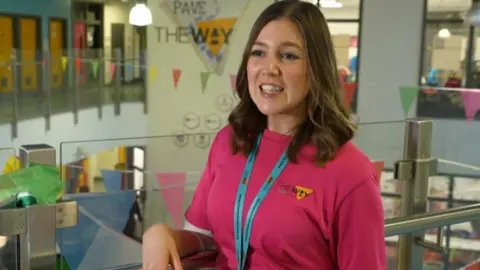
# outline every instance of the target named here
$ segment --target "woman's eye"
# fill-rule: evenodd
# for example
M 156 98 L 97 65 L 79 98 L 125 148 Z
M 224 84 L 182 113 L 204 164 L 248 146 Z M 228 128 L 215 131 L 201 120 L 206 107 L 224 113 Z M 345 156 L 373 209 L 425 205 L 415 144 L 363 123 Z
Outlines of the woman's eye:
M 258 50 L 254 50 L 251 52 L 251 56 L 253 56 L 258 57 L 263 55 L 263 52 Z
M 284 53 L 283 55 L 282 53 L 282 58 L 286 60 L 295 60 L 299 58 L 294 54 L 290 53 Z

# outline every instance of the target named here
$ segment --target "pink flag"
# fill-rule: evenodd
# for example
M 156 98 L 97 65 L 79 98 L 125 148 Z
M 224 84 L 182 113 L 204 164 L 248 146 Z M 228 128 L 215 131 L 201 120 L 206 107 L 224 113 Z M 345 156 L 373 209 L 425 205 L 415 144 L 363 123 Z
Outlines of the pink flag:
M 177 69 L 173 69 L 172 74 L 173 72 L 173 81 L 175 88 L 177 88 L 181 74 L 181 70 Z
M 230 81 L 232 92 L 235 93 L 236 91 L 236 83 L 237 75 L 233 74 L 231 74 L 230 77 Z
M 465 89 L 462 92 L 465 115 L 468 123 L 471 123 L 475 117 L 476 114 L 480 108 L 480 90 L 474 89 L 469 90 Z
M 116 67 L 115 63 L 111 63 L 110 66 L 110 71 L 109 69 L 110 73 L 110 77 L 111 76 L 110 78 L 112 82 L 114 80 L 114 78 Z
M 159 182 L 161 192 L 168 211 L 171 217 L 173 223 L 176 228 L 179 229 L 183 227 L 184 198 L 184 192 L 186 180 L 186 173 L 158 173 L 157 178 Z

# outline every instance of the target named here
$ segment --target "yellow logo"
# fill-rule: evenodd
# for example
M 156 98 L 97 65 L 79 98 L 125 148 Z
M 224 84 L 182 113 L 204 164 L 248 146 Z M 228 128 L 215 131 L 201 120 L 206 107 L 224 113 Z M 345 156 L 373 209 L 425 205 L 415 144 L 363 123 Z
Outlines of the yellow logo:
M 295 186 L 295 191 L 294 189 L 296 196 L 297 200 L 300 200 L 305 198 L 309 195 L 313 193 L 313 190 L 311 189 L 300 186 Z

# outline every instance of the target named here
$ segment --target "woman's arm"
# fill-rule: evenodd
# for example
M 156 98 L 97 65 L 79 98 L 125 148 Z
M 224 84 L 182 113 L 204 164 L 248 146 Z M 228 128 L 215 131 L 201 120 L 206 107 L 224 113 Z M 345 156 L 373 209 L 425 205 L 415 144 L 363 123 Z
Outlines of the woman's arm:
M 338 266 L 340 270 L 368 269 L 371 270 L 386 270 L 386 250 L 384 234 L 384 219 L 383 206 L 380 193 L 379 186 L 376 179 L 373 177 L 361 183 L 356 187 L 346 196 L 337 209 L 334 219 L 333 227 L 334 247 Z
M 213 237 L 207 233 L 196 231 L 198 230 L 193 230 L 187 225 L 185 229 L 176 231 L 175 230 L 174 234 L 176 245 L 178 249 L 180 257 L 183 257 L 196 254 L 203 251 L 212 250 L 215 248 Z

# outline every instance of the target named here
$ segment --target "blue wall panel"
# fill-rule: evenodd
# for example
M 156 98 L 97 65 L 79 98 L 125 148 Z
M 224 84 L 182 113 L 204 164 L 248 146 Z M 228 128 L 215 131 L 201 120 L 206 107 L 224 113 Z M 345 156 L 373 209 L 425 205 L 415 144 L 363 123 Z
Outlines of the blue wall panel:
M 71 12 L 72 8 L 71 4 L 71 0 L 0 0 L 0 14 L 4 13 L 10 15 L 18 14 L 19 15 L 29 15 L 40 16 L 42 19 L 41 26 L 42 24 L 42 46 L 48 45 L 49 35 L 49 18 L 58 18 L 66 20 L 67 34 L 67 48 L 71 48 L 72 42 Z

